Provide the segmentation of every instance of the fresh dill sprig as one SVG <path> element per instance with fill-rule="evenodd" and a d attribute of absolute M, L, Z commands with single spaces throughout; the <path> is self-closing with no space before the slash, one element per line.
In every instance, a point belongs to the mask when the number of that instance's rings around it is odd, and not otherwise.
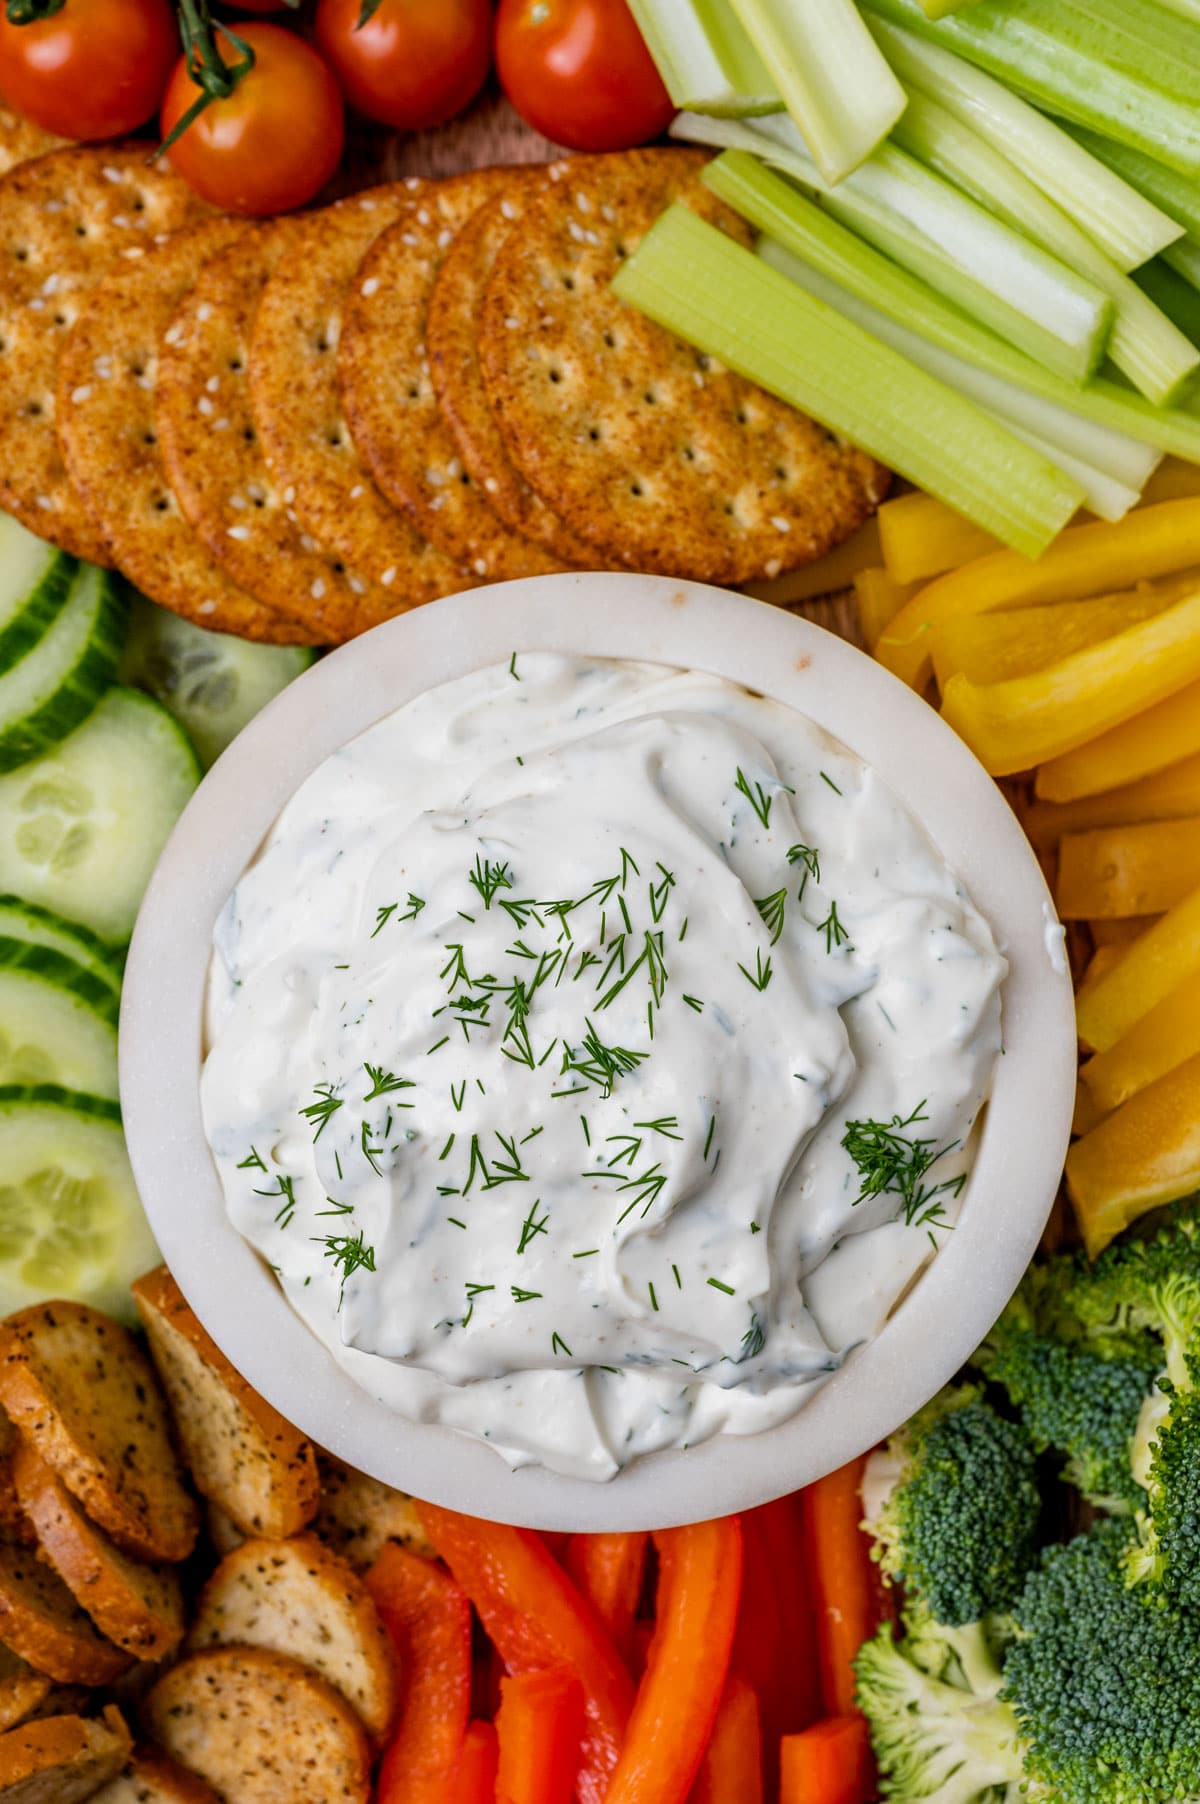
<path fill-rule="evenodd" d="M 590 1019 L 585 1018 L 585 1034 L 581 1047 L 577 1050 L 566 1046 L 559 1074 L 576 1073 L 601 1089 L 602 1097 L 608 1098 L 618 1080 L 636 1070 L 648 1055 L 618 1046 L 607 1046 L 600 1040 Z"/>
<path fill-rule="evenodd" d="M 371 1082 L 371 1088 L 363 1098 L 363 1102 L 370 1102 L 380 1096 L 415 1086 L 415 1081 L 400 1077 L 388 1071 L 384 1067 L 365 1063 L 364 1068 Z M 400 1103 L 400 1107 L 411 1107 L 416 1105 Z"/>
<path fill-rule="evenodd" d="M 665 910 L 670 892 L 676 883 L 675 875 L 658 862 L 656 867 L 661 874 L 659 882 L 650 884 L 648 888 L 649 900 L 652 917 L 655 924 L 659 923 Z"/>
<path fill-rule="evenodd" d="M 313 1237 L 314 1241 L 324 1247 L 324 1256 L 330 1259 L 341 1274 L 338 1305 L 339 1311 L 343 1303 L 346 1281 L 356 1270 L 376 1271 L 376 1255 L 374 1247 L 367 1247 L 364 1236 L 361 1230 L 356 1237 L 332 1235 Z"/>
<path fill-rule="evenodd" d="M 332 1085 L 323 1083 L 315 1086 L 316 1099 L 299 1111 L 300 1115 L 308 1120 L 315 1128 L 313 1139 L 314 1144 L 319 1140 L 332 1115 L 342 1106 L 343 1099 L 337 1096 Z"/>
<path fill-rule="evenodd" d="M 768 828 L 774 797 L 768 794 L 760 782 L 755 782 L 752 786 L 742 769 L 738 766 L 734 788 L 749 801 L 753 811 L 764 828 Z"/>
<path fill-rule="evenodd" d="M 248 1156 L 237 1164 L 237 1169 L 241 1170 L 250 1169 L 259 1170 L 265 1173 L 268 1169 L 266 1163 L 253 1145 Z"/>
<path fill-rule="evenodd" d="M 787 888 L 782 888 L 769 895 L 755 900 L 755 906 L 770 936 L 770 943 L 773 947 L 780 938 L 784 928 L 788 895 Z"/>
<path fill-rule="evenodd" d="M 372 939 L 378 935 L 391 917 L 395 914 L 399 906 L 399 902 L 394 903 L 377 908 L 376 915 L 376 925 L 371 935 Z"/>
<path fill-rule="evenodd" d="M 828 955 L 842 945 L 849 942 L 850 934 L 840 920 L 836 902 L 831 902 L 829 916 L 816 926 L 816 931 L 825 935 L 825 949 Z"/>
<path fill-rule="evenodd" d="M 682 1140 L 683 1136 L 678 1131 L 679 1124 L 676 1116 L 669 1116 L 646 1121 L 635 1121 L 633 1125 L 638 1128 L 657 1133 L 664 1137 L 675 1140 Z"/>
<path fill-rule="evenodd" d="M 552 1352 L 557 1354 L 560 1353 L 569 1358 L 573 1357 L 571 1350 L 567 1344 L 557 1332 L 554 1332 L 552 1336 Z"/>
<path fill-rule="evenodd" d="M 752 1312 L 750 1326 L 742 1338 L 738 1364 L 750 1360 L 762 1353 L 766 1343 L 766 1336 L 757 1312 Z"/>
<path fill-rule="evenodd" d="M 254 1194 L 269 1198 L 278 1197 L 282 1199 L 280 1206 L 274 1218 L 275 1224 L 285 1229 L 290 1225 L 296 1211 L 295 1185 L 296 1181 L 294 1177 L 281 1174 L 276 1179 L 275 1187 L 269 1189 L 256 1189 Z"/>
<path fill-rule="evenodd" d="M 406 900 L 406 909 L 399 917 L 401 921 L 415 920 L 426 905 L 426 901 L 409 891 Z"/>
<path fill-rule="evenodd" d="M 544 1293 L 524 1289 L 513 1284 L 510 1288 L 513 1301 L 517 1303 L 523 1303 L 533 1300 L 541 1299 Z"/>
<path fill-rule="evenodd" d="M 890 1121 L 861 1120 L 848 1122 L 842 1143 L 860 1174 L 862 1185 L 855 1204 L 884 1195 L 895 1195 L 899 1200 L 896 1220 L 903 1219 L 907 1226 L 938 1224 L 945 1215 L 945 1198 L 959 1195 L 966 1182 L 966 1174 L 930 1186 L 924 1182 L 932 1167 L 959 1145 L 955 1141 L 939 1148 L 932 1138 L 909 1135 L 904 1131 L 927 1119 L 925 1099 L 907 1117 L 893 1116 Z"/>
<path fill-rule="evenodd" d="M 743 965 L 739 963 L 737 967 L 756 990 L 762 993 L 767 988 L 773 975 L 772 962 L 768 955 L 765 961 L 760 947 L 756 952 L 755 972 L 751 972 Z"/>
<path fill-rule="evenodd" d="M 468 880 L 480 896 L 486 909 L 490 909 L 497 893 L 502 889 L 509 890 L 513 885 L 508 863 L 483 858 L 477 853 L 474 868 L 468 875 Z"/>
<path fill-rule="evenodd" d="M 810 878 L 819 884 L 821 880 L 820 855 L 817 848 L 802 844 L 796 844 L 788 849 L 787 858 L 789 865 L 802 865 L 803 871 L 797 898 L 802 901 Z"/>
<path fill-rule="evenodd" d="M 548 1212 L 539 1219 L 537 1213 L 540 1206 L 540 1198 L 535 1200 L 521 1227 L 519 1243 L 516 1250 L 518 1255 L 523 1254 L 536 1237 L 541 1234 L 548 1234 Z"/>
<path fill-rule="evenodd" d="M 365 1118 L 361 1122 L 360 1143 L 361 1149 L 376 1174 L 382 1176 L 382 1171 L 377 1162 L 377 1156 L 383 1153 L 384 1147 L 380 1144 L 372 1144 L 369 1124 Z"/>

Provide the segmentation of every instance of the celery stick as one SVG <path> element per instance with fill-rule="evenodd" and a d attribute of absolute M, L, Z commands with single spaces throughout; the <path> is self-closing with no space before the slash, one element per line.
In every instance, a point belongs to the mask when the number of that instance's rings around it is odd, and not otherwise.
<path fill-rule="evenodd" d="M 1082 501 L 1081 487 L 971 404 L 770 269 L 725 234 L 678 203 L 658 220 L 613 284 L 620 297 L 689 342 L 856 443 L 1014 548 L 1034 557 L 1044 550 Z"/>
<path fill-rule="evenodd" d="M 1180 235 L 1176 222 L 1057 125 L 993 78 L 937 44 L 932 44 L 880 19 L 871 20 L 872 32 L 902 82 L 923 92 L 1000 153 L 1065 213 L 1123 272 L 1139 266 Z"/>
<path fill-rule="evenodd" d="M 1091 280 L 1111 297 L 1115 307 L 1109 356 L 1141 392 L 1156 402 L 1166 402 L 1193 373 L 1198 364 L 1196 349 L 1086 234 L 999 152 L 961 120 L 923 92 L 911 91 L 907 110 L 893 133 L 893 141 L 966 191 L 981 204 Z"/>
<path fill-rule="evenodd" d="M 759 246 L 759 256 L 769 265 L 963 396 L 983 408 L 1082 484 L 1089 509 L 1104 518 L 1119 518 L 1132 507 L 1160 459 L 1160 454 L 1119 435 L 1106 433 L 1082 417 L 941 349 L 768 237 Z"/>
<path fill-rule="evenodd" d="M 629 0 L 631 11 L 674 104 L 690 110 L 736 116 L 759 114 L 780 108 L 784 104 L 754 47 L 727 0 Z"/>
<path fill-rule="evenodd" d="M 762 59 L 825 179 L 834 184 L 860 165 L 887 135 L 904 107 L 904 94 L 863 22 L 854 0 L 729 0 Z"/>
<path fill-rule="evenodd" d="M 1200 348 L 1200 292 L 1159 258 L 1146 265 L 1136 273 L 1136 281 L 1158 308 L 1170 318 L 1179 330 Z"/>
<path fill-rule="evenodd" d="M 671 131 L 702 142 L 745 146 L 758 140 L 759 152 L 821 198 L 821 204 L 865 238 L 1028 354 L 1071 381 L 1082 382 L 1097 368 L 1108 344 L 1113 314 L 1112 301 L 1092 282 L 1076 274 L 892 144 L 883 145 L 867 163 L 835 188 L 822 180 L 790 118 L 779 116 L 746 125 L 682 114 Z"/>
<path fill-rule="evenodd" d="M 1142 194 L 1182 228 L 1200 234 L 1200 181 L 1185 175 L 1138 151 L 1076 125 L 1065 123 L 1064 128 L 1093 156 L 1115 172 L 1130 186 Z"/>
<path fill-rule="evenodd" d="M 982 0 L 940 21 L 927 18 L 916 0 L 863 0 L 864 8 L 948 48 L 1015 87 L 1051 111 L 1146 153 L 1185 173 L 1200 173 L 1200 25 L 1171 14 L 1149 0 Z"/>
<path fill-rule="evenodd" d="M 1158 408 L 1126 388 L 1100 378 L 1078 389 L 1025 356 L 949 304 L 929 286 L 878 253 L 797 192 L 786 180 L 736 149 L 705 169 L 704 182 L 756 227 L 889 316 L 971 364 L 1082 415 L 1096 426 L 1200 464 L 1200 420 L 1183 410 Z"/>

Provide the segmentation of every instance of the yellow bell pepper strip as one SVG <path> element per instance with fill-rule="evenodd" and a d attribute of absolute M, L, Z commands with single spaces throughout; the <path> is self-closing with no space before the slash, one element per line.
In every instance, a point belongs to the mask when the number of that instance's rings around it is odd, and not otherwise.
<path fill-rule="evenodd" d="M 852 586 L 859 572 L 880 564 L 882 555 L 877 519 L 872 517 L 843 543 L 814 562 L 774 578 L 745 585 L 746 592 L 758 599 L 786 607 L 839 592 Z"/>
<path fill-rule="evenodd" d="M 1120 957 L 1099 979 L 1085 981 L 1076 998 L 1077 1025 L 1080 1041 L 1091 1050 L 1108 1051 L 1149 1011 L 1200 970 L 1200 888 L 1177 905 L 1129 947 L 1116 949 Z"/>
<path fill-rule="evenodd" d="M 1109 1114 L 1149 1085 L 1187 1061 L 1200 1056 L 1200 974 L 1195 975 L 1150 1010 L 1108 1051 L 1096 1054 L 1080 1068 L 1080 1087 L 1100 1116 Z"/>
<path fill-rule="evenodd" d="M 1063 803 L 1035 802 L 1021 811 L 1022 826 L 1033 843 L 1038 847 L 1055 844 L 1064 834 L 1088 831 L 1095 828 L 1148 821 L 1180 819 L 1200 812 L 1200 752 L 1128 785 Z"/>
<path fill-rule="evenodd" d="M 960 674 L 951 678 L 944 693 L 942 713 L 993 776 L 1024 771 L 1067 751 L 1159 701 L 1200 676 L 1200 582 L 1192 594 L 1160 614 L 1038 672 L 991 685 L 976 685 Z"/>
<path fill-rule="evenodd" d="M 1153 585 L 1087 601 L 951 618 L 931 635 L 935 678 L 943 690 L 951 677 L 960 672 L 975 682 L 991 683 L 1033 673 L 1166 610 L 1185 592 L 1176 585 Z"/>
<path fill-rule="evenodd" d="M 1200 752 L 1200 683 L 1191 684 L 1141 714 L 1072 751 L 1043 765 L 1036 774 L 1035 791 L 1040 800 L 1067 802 L 1132 784 Z"/>
<path fill-rule="evenodd" d="M 879 509 L 878 522 L 883 561 L 889 573 L 897 583 L 927 582 L 932 577 L 1003 549 L 999 540 L 935 497 L 918 491 L 889 500 Z"/>
<path fill-rule="evenodd" d="M 912 585 L 899 584 L 881 565 L 866 569 L 856 575 L 853 582 L 864 641 L 869 648 L 873 648 L 882 633 L 913 593 Z"/>
<path fill-rule="evenodd" d="M 1088 964 L 1076 989 L 1076 1009 L 1077 1017 L 1081 1000 L 1089 996 L 1096 987 L 1121 961 L 1129 948 L 1128 943 L 1099 944 Z"/>
<path fill-rule="evenodd" d="M 1060 844 L 1058 877 L 1055 888 L 1056 905 L 1061 920 L 1076 920 L 1133 917 L 1166 912 L 1200 884 L 1200 818 L 1194 816 L 1178 820 L 1109 827 L 1067 835 Z"/>
<path fill-rule="evenodd" d="M 1152 926 L 1160 916 L 1140 916 L 1111 919 L 1091 920 L 1088 924 L 1094 947 L 1115 946 L 1123 950 Z"/>
<path fill-rule="evenodd" d="M 1200 565 L 1200 499 L 1184 499 L 1132 511 L 1123 521 L 1070 527 L 1034 562 L 1012 551 L 998 552 L 943 575 L 919 591 L 890 624 L 875 650 L 877 658 L 912 687 L 922 689 L 930 676 L 930 632 L 953 616 L 1086 598 Z"/>
<path fill-rule="evenodd" d="M 1144 1088 L 1073 1145 L 1065 1162 L 1067 1187 L 1088 1254 L 1094 1258 L 1118 1234 L 1151 1209 L 1186 1196 L 1200 1187 L 1200 1057 L 1194 1057 Z"/>
<path fill-rule="evenodd" d="M 1073 1137 L 1080 1137 L 1089 1133 L 1103 1120 L 1107 1112 L 1101 1108 L 1081 1082 L 1077 1084 L 1071 1131 Z"/>

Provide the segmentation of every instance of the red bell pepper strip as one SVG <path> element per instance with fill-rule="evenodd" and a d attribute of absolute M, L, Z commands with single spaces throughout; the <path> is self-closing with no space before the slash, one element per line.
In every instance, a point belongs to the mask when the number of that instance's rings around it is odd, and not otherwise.
<path fill-rule="evenodd" d="M 764 1761 L 764 1798 L 771 1804 L 779 1797 L 778 1749 L 781 1736 L 804 1729 L 823 1715 L 815 1619 L 804 1560 L 799 1497 L 793 1494 L 754 1510 L 742 1516 L 744 1552 L 743 1591 L 731 1668 L 748 1680 L 757 1695 L 761 1720 Z"/>
<path fill-rule="evenodd" d="M 857 1715 L 830 1718 L 796 1735 L 785 1737 L 781 1746 L 782 1804 L 869 1804 L 875 1793 L 875 1773 L 865 1718 Z"/>
<path fill-rule="evenodd" d="M 450 1798 L 453 1804 L 495 1804 L 498 1760 L 498 1742 L 496 1729 L 490 1722 L 473 1721 L 466 1732 Z M 407 1794 L 396 1791 L 397 1804 L 407 1799 Z"/>
<path fill-rule="evenodd" d="M 733 1517 L 656 1533 L 654 1538 L 659 1557 L 656 1632 L 605 1804 L 684 1804 L 712 1732 L 728 1671 L 740 1600 L 742 1555 L 740 1522 Z"/>
<path fill-rule="evenodd" d="M 762 1804 L 762 1740 L 758 1700 L 752 1687 L 737 1674 L 731 1673 L 725 1688 L 710 1741 L 703 1757 L 689 1797 L 689 1804 Z"/>
<path fill-rule="evenodd" d="M 508 1677 L 501 1681 L 501 1703 L 495 1723 L 499 1739 L 499 1763 L 494 1804 L 571 1804 L 581 1757 L 581 1740 L 584 1720 L 582 1686 L 569 1668 L 554 1668 Z"/>
<path fill-rule="evenodd" d="M 855 1708 L 855 1679 L 852 1662 L 860 1647 L 873 1636 L 878 1625 L 868 1537 L 861 1528 L 862 1508 L 860 1490 L 865 1459 L 856 1460 L 812 1485 L 801 1494 L 807 1568 L 814 1601 L 820 1655 L 821 1687 L 827 1717 L 853 1715 Z"/>
<path fill-rule="evenodd" d="M 581 1766 L 576 1785 L 580 1804 L 603 1804 L 633 1701 L 633 1683 L 589 1601 L 583 1598 L 536 1533 L 490 1523 L 424 1503 L 419 1507 L 427 1534 L 474 1605 L 489 1636 L 511 1675 L 562 1665 L 574 1671 L 583 1688 L 585 1716 Z"/>
<path fill-rule="evenodd" d="M 631 1665 L 634 1652 L 632 1634 L 644 1577 L 648 1536 L 643 1533 L 623 1533 L 589 1534 L 578 1533 L 571 1537 L 565 1556 L 565 1567 L 581 1592 L 591 1600 L 618 1651 Z"/>
<path fill-rule="evenodd" d="M 395 1727 L 383 1759 L 376 1794 L 377 1804 L 456 1804 L 455 1776 L 468 1724 L 471 1683 L 471 1629 L 469 1600 L 459 1586 L 439 1567 L 389 1542 L 365 1578 L 367 1586 L 396 1649 L 402 1696 Z"/>

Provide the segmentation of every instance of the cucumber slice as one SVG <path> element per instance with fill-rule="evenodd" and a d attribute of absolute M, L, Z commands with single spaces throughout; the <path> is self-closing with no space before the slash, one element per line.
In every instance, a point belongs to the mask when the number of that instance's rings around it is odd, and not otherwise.
<path fill-rule="evenodd" d="M 83 927 L 68 922 L 51 912 L 14 896 L 0 896 L 0 939 L 23 941 L 45 947 L 70 959 L 100 980 L 119 998 L 124 963 L 120 953 Z"/>
<path fill-rule="evenodd" d="M 12 892 L 87 927 L 107 941 L 121 944 L 129 938 L 145 885 L 175 821 L 198 783 L 200 772 L 193 749 L 177 722 L 156 701 L 134 690 L 117 687 L 106 693 L 82 726 L 43 757 L 0 778 L 0 890 Z"/>
<path fill-rule="evenodd" d="M 74 730 L 85 719 L 114 677 L 127 623 L 128 601 L 114 575 L 92 565 L 79 565 L 72 582 L 70 594 L 60 613 L 32 650 L 0 677 L 0 771 L 8 771 L 39 756 L 44 750 Z"/>
<path fill-rule="evenodd" d="M 32 534 L 11 516 L 0 515 L 0 671 L 8 671 L 40 641 L 65 606 L 78 567 L 75 559 Z"/>
<path fill-rule="evenodd" d="M 207 631 L 139 596 L 134 601 L 129 634 L 119 674 L 120 680 L 145 690 L 170 709 L 188 733 L 206 770 L 257 712 L 315 660 L 312 648 L 272 646 L 247 642 L 234 636 Z"/>
<path fill-rule="evenodd" d="M 52 1297 L 74 1299 L 106 1311 L 129 1323 L 134 1319 L 129 1283 L 160 1260 L 137 1194 L 115 1103 L 51 1086 L 0 1086 L 0 1314 Z"/>
<path fill-rule="evenodd" d="M 0 1085 L 49 1083 L 117 1099 L 117 1036 L 118 998 L 102 980 L 57 951 L 25 941 L 0 939 Z"/>

